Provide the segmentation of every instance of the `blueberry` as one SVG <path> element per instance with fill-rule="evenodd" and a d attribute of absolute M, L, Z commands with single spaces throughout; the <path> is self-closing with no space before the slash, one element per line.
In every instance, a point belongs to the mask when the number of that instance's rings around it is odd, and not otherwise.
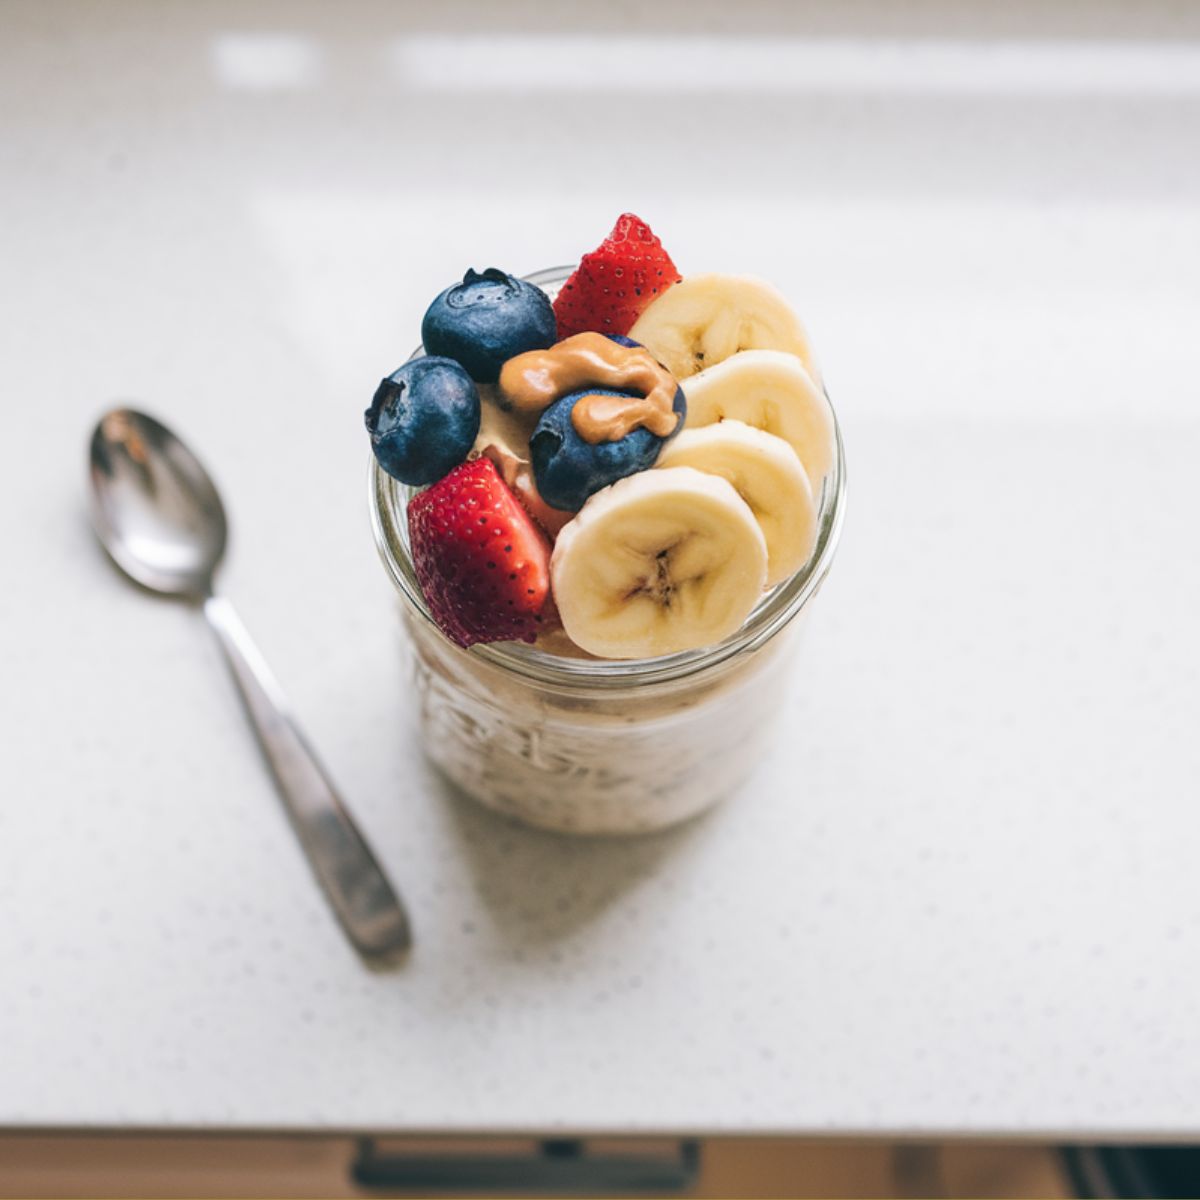
<path fill-rule="evenodd" d="M 461 283 L 446 289 L 432 302 L 422 321 L 422 340 L 428 353 L 456 359 L 477 382 L 496 382 L 503 362 L 525 351 L 548 348 L 556 339 L 556 321 L 550 300 L 539 288 L 493 267 L 479 273 L 468 269 Z"/>
<path fill-rule="evenodd" d="M 442 478 L 466 458 L 478 434 L 481 418 L 481 401 L 475 384 L 460 364 L 448 358 L 429 356 L 411 360 L 381 382 L 364 417 L 375 455 L 385 472 L 409 486 L 423 486 Z"/>
<path fill-rule="evenodd" d="M 619 479 L 650 467 L 654 464 L 665 441 L 644 428 L 636 428 L 618 441 L 592 444 L 584 440 L 575 429 L 571 416 L 575 403 L 587 395 L 601 394 L 627 396 L 637 393 L 594 387 L 572 393 L 554 402 L 542 413 L 530 441 L 530 455 L 538 491 L 548 505 L 568 511 L 578 511 L 589 496 Z M 681 389 L 677 389 L 673 405 L 676 413 L 685 414 L 685 399 Z M 676 431 L 683 426 L 680 420 Z"/>

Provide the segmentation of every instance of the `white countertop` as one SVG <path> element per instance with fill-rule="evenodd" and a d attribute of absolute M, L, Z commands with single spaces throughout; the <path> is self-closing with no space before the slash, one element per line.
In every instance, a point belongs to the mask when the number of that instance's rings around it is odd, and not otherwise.
<path fill-rule="evenodd" d="M 643 17 L 575 10 L 551 30 L 533 6 L 6 4 L 0 12 L 0 351 L 5 383 L 0 518 L 0 1125 L 555 1130 L 922 1131 L 1171 1137 L 1200 1134 L 1200 335 L 1200 9 L 1164 5 L 666 5 Z M 410 728 L 392 596 L 369 539 L 362 412 L 379 377 L 407 356 L 426 300 L 468 265 L 526 270 L 571 259 L 628 207 L 650 219 L 684 270 L 747 270 L 775 279 L 808 316 L 846 432 L 852 490 L 842 553 L 817 608 L 778 748 L 743 796 L 688 828 L 649 840 L 591 845 L 523 831 L 453 796 L 423 765 Z M 400 971 L 366 971 L 339 933 L 289 832 L 200 616 L 125 586 L 93 546 L 83 513 L 84 439 L 94 417 L 114 397 L 136 397 L 195 442 L 225 489 L 235 534 L 224 583 L 411 906 L 419 945 Z"/>

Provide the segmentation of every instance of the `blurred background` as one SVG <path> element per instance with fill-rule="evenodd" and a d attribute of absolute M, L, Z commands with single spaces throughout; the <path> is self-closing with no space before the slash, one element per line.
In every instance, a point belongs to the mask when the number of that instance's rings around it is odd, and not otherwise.
<path fill-rule="evenodd" d="M 1196 721 L 1200 714 L 1197 385 L 1200 361 L 1200 6 L 1183 3 L 968 2 L 270 3 L 4 2 L 0 9 L 0 334 L 8 465 L 0 476 L 0 730 L 0 1195 L 328 1195 L 435 1186 L 406 1160 L 469 1192 L 507 1177 L 483 1152 L 535 1167 L 633 1155 L 614 1189 L 705 1195 L 1179 1195 L 1157 1158 L 1112 1149 L 1200 1137 Z M 797 304 L 814 337 L 847 440 L 851 515 L 789 716 L 804 737 L 780 751 L 748 794 L 693 827 L 637 843 L 580 844 L 514 829 L 456 797 L 419 760 L 401 675 L 392 597 L 370 543 L 362 414 L 377 381 L 409 355 L 427 301 L 469 265 L 523 272 L 576 260 L 628 209 L 647 218 L 682 269 L 747 272 L 771 279 Z M 83 519 L 83 439 L 101 409 L 122 397 L 145 403 L 201 449 L 231 503 L 234 541 L 224 580 L 415 914 L 419 951 L 401 972 L 371 973 L 347 949 L 294 846 L 195 613 L 134 595 L 106 568 Z"/>

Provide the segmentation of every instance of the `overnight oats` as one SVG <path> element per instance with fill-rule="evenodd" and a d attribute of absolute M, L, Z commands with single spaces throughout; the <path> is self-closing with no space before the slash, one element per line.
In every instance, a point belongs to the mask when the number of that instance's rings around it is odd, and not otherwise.
<path fill-rule="evenodd" d="M 657 829 L 692 816 L 734 790 L 762 758 L 773 736 L 804 610 L 831 565 L 841 521 L 845 480 L 840 437 L 804 327 L 778 290 L 755 278 L 718 274 L 682 275 L 644 221 L 625 213 L 607 239 L 576 267 L 519 278 L 495 269 L 468 273 L 434 300 L 423 319 L 421 351 L 381 383 L 365 416 L 373 450 L 372 513 L 381 555 L 400 593 L 415 703 L 426 753 L 451 780 L 482 803 L 536 826 L 574 833 L 627 833 Z"/>

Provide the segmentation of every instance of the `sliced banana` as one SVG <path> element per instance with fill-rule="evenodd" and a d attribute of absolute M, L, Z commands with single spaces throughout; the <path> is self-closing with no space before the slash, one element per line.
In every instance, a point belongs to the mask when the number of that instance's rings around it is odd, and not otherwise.
<path fill-rule="evenodd" d="M 481 402 L 481 422 L 474 449 L 478 451 L 488 444 L 501 446 L 528 459 L 528 442 L 535 426 L 538 414 L 532 415 L 510 411 L 500 405 L 496 386 L 487 384 L 477 384 Z"/>
<path fill-rule="evenodd" d="M 784 440 L 738 421 L 729 420 L 681 433 L 664 448 L 658 460 L 658 468 L 691 467 L 727 480 L 750 508 L 764 536 L 768 555 L 766 586 L 770 587 L 793 574 L 806 562 L 816 541 L 817 512 L 807 474 L 793 448 Z"/>
<path fill-rule="evenodd" d="M 688 276 L 665 291 L 648 306 L 628 334 L 633 340 L 642 343 L 680 382 L 747 349 L 774 349 L 798 355 L 814 379 L 820 379 L 815 357 L 803 325 L 782 294 L 771 285 L 754 277 L 719 274 Z"/>
<path fill-rule="evenodd" d="M 552 539 L 574 514 L 553 508 L 543 500 L 536 486 L 529 454 L 529 437 L 535 422 L 526 415 L 506 411 L 499 406 L 495 398 L 495 389 L 488 384 L 480 384 L 481 404 L 481 425 L 469 458 L 488 457 L 493 461 L 505 483 L 511 488 L 531 515 Z"/>
<path fill-rule="evenodd" d="M 738 630 L 762 595 L 767 573 L 767 546 L 750 509 L 727 480 L 686 467 L 638 472 L 594 494 L 560 533 L 551 558 L 552 591 L 566 633 L 581 649 L 605 658 L 646 658 L 714 645 Z"/>
<path fill-rule="evenodd" d="M 819 499 L 822 481 L 831 468 L 836 452 L 835 420 L 826 397 L 799 360 L 789 353 L 767 350 L 746 350 L 687 379 L 682 385 L 687 403 L 686 429 L 694 429 L 733 418 L 781 438 L 794 448 L 808 476 L 814 496 Z"/>

